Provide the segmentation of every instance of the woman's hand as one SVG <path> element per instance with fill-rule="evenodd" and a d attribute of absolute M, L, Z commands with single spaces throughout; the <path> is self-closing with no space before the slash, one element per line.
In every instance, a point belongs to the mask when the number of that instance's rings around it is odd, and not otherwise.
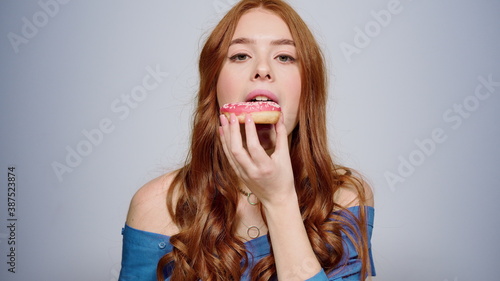
<path fill-rule="evenodd" d="M 278 278 L 289 280 L 298 277 L 302 280 L 309 278 L 320 272 L 321 268 L 310 243 L 302 218 L 299 207 L 294 185 L 294 179 L 288 145 L 288 135 L 284 124 L 283 115 L 275 126 L 276 142 L 273 153 L 269 155 L 261 145 L 255 125 L 249 113 L 245 119 L 245 133 L 246 145 L 244 146 L 239 124 L 235 115 L 231 114 L 229 122 L 225 116 L 220 117 L 221 121 L 220 134 L 224 151 L 232 167 L 243 182 L 257 197 L 263 205 L 272 244 Z M 301 271 L 297 276 L 297 269 Z"/>
<path fill-rule="evenodd" d="M 291 163 L 288 145 L 288 135 L 284 124 L 283 115 L 275 126 L 276 137 L 274 150 L 270 156 L 260 143 L 256 127 L 251 115 L 247 114 L 245 118 L 245 146 L 243 141 L 239 123 L 235 115 L 231 114 L 229 120 L 223 115 L 220 116 L 221 126 L 219 131 L 224 151 L 232 167 L 248 188 L 260 201 L 265 206 L 278 204 L 289 201 L 292 197 L 296 198 L 293 173 Z"/>

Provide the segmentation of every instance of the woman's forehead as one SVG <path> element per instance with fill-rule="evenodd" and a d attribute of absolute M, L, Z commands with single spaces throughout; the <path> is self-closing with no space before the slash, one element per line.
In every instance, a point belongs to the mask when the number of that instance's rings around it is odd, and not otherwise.
<path fill-rule="evenodd" d="M 251 43 L 257 41 L 272 41 L 288 39 L 289 40 L 293 40 L 293 39 L 288 26 L 282 18 L 270 11 L 262 9 L 252 9 L 243 15 L 239 20 L 232 38 L 233 41 L 239 38 L 244 38 Z"/>

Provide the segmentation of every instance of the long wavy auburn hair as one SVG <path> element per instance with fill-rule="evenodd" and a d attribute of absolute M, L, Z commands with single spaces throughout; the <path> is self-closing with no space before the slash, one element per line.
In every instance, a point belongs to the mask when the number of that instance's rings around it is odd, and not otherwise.
<path fill-rule="evenodd" d="M 361 276 L 366 276 L 369 271 L 369 264 L 364 190 L 359 177 L 334 164 L 328 147 L 326 124 L 327 80 L 323 56 L 311 32 L 297 13 L 285 2 L 278 0 L 243 0 L 236 4 L 217 25 L 207 39 L 199 58 L 200 85 L 193 123 L 190 151 L 184 167 L 178 170 L 167 195 L 167 207 L 173 221 L 179 229 L 179 233 L 170 237 L 173 250 L 160 259 L 157 269 L 158 281 L 170 276 L 172 281 L 190 281 L 239 280 L 248 266 L 248 256 L 243 241 L 234 234 L 237 224 L 236 210 L 239 194 L 236 188 L 240 183 L 224 154 L 218 132 L 220 114 L 216 91 L 218 78 L 237 24 L 241 16 L 252 9 L 261 8 L 272 12 L 282 18 L 288 26 L 296 45 L 298 63 L 300 67 L 302 86 L 298 115 L 298 123 L 291 134 L 290 153 L 301 213 L 308 236 L 318 260 L 328 274 L 342 269 L 345 255 L 341 235 L 346 235 L 356 245 L 358 256 L 362 263 Z M 348 211 L 334 202 L 334 194 L 344 183 L 353 186 L 358 190 L 360 206 L 359 220 L 351 215 L 351 222 L 334 210 Z M 270 255 L 259 261 L 251 271 L 251 280 L 266 281 L 277 277 L 272 250 Z"/>

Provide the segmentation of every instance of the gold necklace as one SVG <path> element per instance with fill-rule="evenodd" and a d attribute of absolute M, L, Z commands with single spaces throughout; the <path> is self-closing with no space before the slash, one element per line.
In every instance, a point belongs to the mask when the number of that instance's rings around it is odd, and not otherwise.
<path fill-rule="evenodd" d="M 255 225 L 247 226 L 241 219 L 241 223 L 246 227 L 247 227 L 247 235 L 252 239 L 254 239 L 260 236 L 261 230 L 261 228 L 265 226 L 265 222 L 262 226 L 258 227 Z M 249 198 L 253 195 L 256 199 L 257 197 L 251 192 L 246 192 L 240 188 L 237 189 L 241 192 L 239 193 L 241 193 L 247 197 L 247 201 L 250 205 L 254 206 L 258 204 L 259 203 L 257 199 L 257 201 L 253 201 Z"/>
<path fill-rule="evenodd" d="M 261 228 L 265 226 L 265 222 L 262 226 L 258 227 L 254 225 L 250 226 L 247 226 L 241 219 L 241 223 L 246 227 L 247 227 L 247 235 L 252 239 L 254 239 L 260 236 L 261 231 Z M 253 236 L 252 234 L 253 232 Z"/>
<path fill-rule="evenodd" d="M 250 197 L 253 195 L 256 199 L 257 197 L 252 193 L 254 192 L 246 192 L 243 190 L 239 188 L 238 189 L 240 192 L 241 193 L 247 197 L 247 200 L 250 205 L 254 205 L 253 206 L 258 204 L 258 198 L 255 202 L 251 201 Z"/>

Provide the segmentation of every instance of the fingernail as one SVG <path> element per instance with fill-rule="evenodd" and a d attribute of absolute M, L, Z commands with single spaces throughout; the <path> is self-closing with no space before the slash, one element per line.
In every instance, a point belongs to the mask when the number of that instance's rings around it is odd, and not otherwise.
<path fill-rule="evenodd" d="M 252 118 L 251 114 L 245 114 L 245 118 L 247 123 L 251 123 L 252 122 Z"/>
<path fill-rule="evenodd" d="M 223 114 L 222 114 L 218 117 L 220 117 L 220 122 L 222 126 L 224 126 L 228 124 L 228 121 L 225 115 Z"/>
<path fill-rule="evenodd" d="M 236 115 L 233 113 L 231 113 L 230 118 L 230 122 L 232 123 L 236 123 L 237 121 Z"/>

